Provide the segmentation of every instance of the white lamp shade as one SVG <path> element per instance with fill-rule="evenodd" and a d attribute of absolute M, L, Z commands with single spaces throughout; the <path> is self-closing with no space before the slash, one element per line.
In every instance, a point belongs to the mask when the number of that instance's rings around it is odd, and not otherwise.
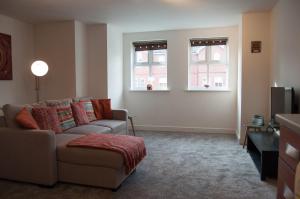
<path fill-rule="evenodd" d="M 38 61 L 33 62 L 31 66 L 31 71 L 35 76 L 39 76 L 40 77 L 46 75 L 48 71 L 48 66 L 46 62 L 40 60 L 36 60 Z"/>

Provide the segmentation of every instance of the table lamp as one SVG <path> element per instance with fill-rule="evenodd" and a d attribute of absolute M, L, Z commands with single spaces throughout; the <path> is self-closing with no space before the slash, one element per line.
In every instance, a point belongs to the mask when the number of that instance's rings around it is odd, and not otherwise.
<path fill-rule="evenodd" d="M 38 102 L 40 101 L 39 90 L 40 90 L 39 85 L 39 78 L 46 75 L 48 71 L 48 66 L 46 62 L 39 60 L 35 61 L 34 61 L 31 66 L 31 71 L 35 77 L 35 81 L 36 87 L 35 86 L 36 94 L 36 101 Z"/>

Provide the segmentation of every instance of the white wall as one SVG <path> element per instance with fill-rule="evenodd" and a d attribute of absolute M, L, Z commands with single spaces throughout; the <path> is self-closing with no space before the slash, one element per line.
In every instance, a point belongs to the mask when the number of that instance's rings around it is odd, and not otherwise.
<path fill-rule="evenodd" d="M 87 24 L 77 21 L 64 21 L 62 22 L 58 22 L 35 25 L 35 52 L 36 58 L 42 59 L 48 63 L 49 67 L 49 73 L 41 79 L 41 100 L 48 99 L 54 99 L 81 96 L 90 96 L 100 98 L 107 98 L 108 92 L 107 87 L 107 29 L 105 24 Z"/>
<path fill-rule="evenodd" d="M 88 54 L 87 35 L 87 25 L 78 21 L 75 21 L 75 60 L 76 80 L 76 96 L 80 97 L 85 96 L 89 96 L 88 89 L 88 78 L 89 80 L 88 73 L 88 57 L 87 59 Z"/>
<path fill-rule="evenodd" d="M 108 94 L 108 60 L 107 53 L 108 49 L 107 42 L 108 42 L 107 27 L 105 24 L 85 24 L 79 21 L 75 21 L 75 45 L 76 75 L 76 96 L 80 97 L 85 96 L 89 96 L 103 98 L 107 98 Z"/>
<path fill-rule="evenodd" d="M 300 0 L 280 0 L 276 5 L 273 10 L 272 15 L 272 45 L 272 74 L 271 83 L 273 86 L 275 82 L 280 86 L 294 87 L 298 98 L 297 102 L 299 107 L 300 84 L 300 80 L 299 76 L 300 72 L 300 41 L 299 37 L 300 33 L 300 27 L 299 23 L 300 15 Z"/>
<path fill-rule="evenodd" d="M 243 127 L 252 121 L 250 120 L 254 114 L 259 114 L 264 116 L 267 123 L 269 116 L 269 101 L 270 87 L 269 83 L 270 75 L 270 54 L 271 56 L 270 39 L 271 35 L 270 28 L 270 12 L 262 12 L 260 13 L 247 13 L 243 15 L 242 28 L 242 97 L 242 102 L 241 109 L 242 113 L 241 122 Z M 262 53 L 251 53 L 251 41 L 262 41 Z M 244 140 L 245 131 L 241 131 L 241 142 Z"/>
<path fill-rule="evenodd" d="M 35 56 L 37 59 L 41 59 L 47 62 L 49 66 L 49 71 L 47 75 L 41 78 L 40 85 L 41 83 L 41 100 L 50 99 L 57 99 L 62 98 L 73 97 L 76 95 L 75 56 L 75 33 L 74 31 L 75 27 L 74 21 L 65 21 L 63 22 L 58 22 L 43 24 L 35 25 Z"/>
<path fill-rule="evenodd" d="M 107 74 L 108 98 L 111 98 L 112 108 L 124 108 L 123 99 L 123 45 L 123 36 L 122 32 L 118 27 L 108 24 L 107 27 Z"/>
<path fill-rule="evenodd" d="M 135 116 L 135 124 L 138 129 L 167 130 L 205 132 L 223 132 L 235 133 L 237 116 L 237 71 L 238 49 L 238 27 L 236 27 L 183 30 L 135 33 L 123 34 L 124 72 L 124 92 L 125 106 L 129 111 L 130 115 Z M 229 69 L 230 73 L 229 78 L 229 92 L 191 92 L 185 91 L 188 84 L 188 60 L 189 38 L 197 38 L 210 37 L 229 37 L 229 44 L 230 56 L 229 60 L 230 64 Z M 130 91 L 130 75 L 132 46 L 132 42 L 142 40 L 156 40 L 159 39 L 168 40 L 168 85 L 171 90 L 164 92 L 148 92 Z"/>
<path fill-rule="evenodd" d="M 1 106 L 7 103 L 17 103 L 21 104 L 26 103 L 32 103 L 35 99 L 35 83 L 33 75 L 31 74 L 30 67 L 33 60 L 34 48 L 33 42 L 34 36 L 33 26 L 15 19 L 1 15 L 0 16 L 0 32 L 2 33 L 11 35 L 12 43 L 12 58 L 13 80 L 0 80 L 0 106 Z"/>
<path fill-rule="evenodd" d="M 99 98 L 107 98 L 108 94 L 107 87 L 107 24 L 95 24 L 93 25 L 88 25 L 87 31 L 88 59 L 88 77 L 89 75 L 88 82 L 89 87 L 88 94 L 91 96 Z"/>

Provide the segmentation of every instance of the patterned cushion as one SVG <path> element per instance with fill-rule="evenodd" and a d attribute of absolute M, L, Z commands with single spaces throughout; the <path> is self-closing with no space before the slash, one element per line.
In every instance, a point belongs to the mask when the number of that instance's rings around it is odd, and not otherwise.
<path fill-rule="evenodd" d="M 61 127 L 63 131 L 68 130 L 66 129 L 72 128 L 76 126 L 72 113 L 72 110 L 70 104 L 71 100 L 69 99 L 65 100 L 55 100 L 47 101 L 47 106 L 56 108 Z"/>
<path fill-rule="evenodd" d="M 73 115 L 75 122 L 77 125 L 77 126 L 85 124 L 88 124 L 89 122 L 88 116 L 87 115 L 83 104 L 79 102 L 75 102 L 71 104 L 71 108 L 72 108 Z"/>
<path fill-rule="evenodd" d="M 56 109 L 55 108 L 47 107 L 34 107 L 32 110 L 32 114 L 38 125 L 42 130 L 52 130 L 57 133 L 63 132 L 62 131 L 59 121 Z"/>
<path fill-rule="evenodd" d="M 24 107 L 17 115 L 16 118 L 17 123 L 21 125 L 23 127 L 29 129 L 39 129 L 39 127 L 37 123 L 28 109 Z"/>
<path fill-rule="evenodd" d="M 96 118 L 92 104 L 90 100 L 80 100 L 80 101 L 84 106 L 86 113 L 88 117 L 89 121 L 95 121 L 96 119 Z"/>
<path fill-rule="evenodd" d="M 99 120 L 103 119 L 102 112 L 103 114 L 103 109 L 101 104 L 100 103 L 99 99 L 93 99 L 91 100 L 92 104 L 95 114 L 95 115 L 97 119 L 98 120 Z"/>

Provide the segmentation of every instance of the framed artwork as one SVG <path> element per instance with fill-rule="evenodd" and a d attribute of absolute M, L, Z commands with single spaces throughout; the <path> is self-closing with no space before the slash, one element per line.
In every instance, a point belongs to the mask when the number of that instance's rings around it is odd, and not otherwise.
<path fill-rule="evenodd" d="M 11 40 L 11 36 L 6 34 L 0 33 L 0 80 L 12 80 L 12 55 Z"/>
<path fill-rule="evenodd" d="M 261 51 L 262 42 L 260 41 L 251 41 L 251 53 L 260 53 Z"/>

